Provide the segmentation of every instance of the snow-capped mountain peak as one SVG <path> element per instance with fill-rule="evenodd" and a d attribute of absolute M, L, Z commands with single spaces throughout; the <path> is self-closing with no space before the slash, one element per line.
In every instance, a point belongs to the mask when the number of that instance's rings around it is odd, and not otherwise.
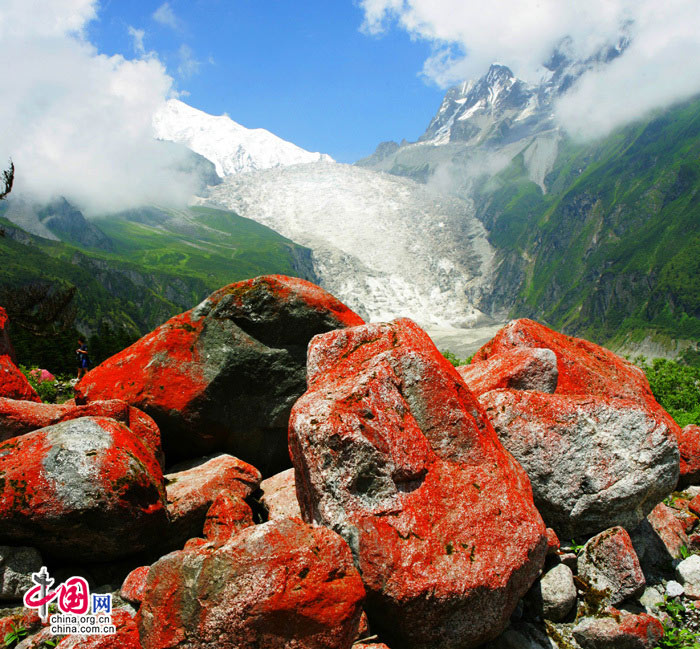
<path fill-rule="evenodd" d="M 190 106 L 176 99 L 170 99 L 153 118 L 154 133 L 158 139 L 181 143 L 214 163 L 218 175 L 223 178 L 228 175 L 242 172 L 324 160 L 332 161 L 331 157 L 325 154 L 307 151 L 283 139 L 264 129 L 249 129 L 237 123 L 226 115 L 213 116 Z"/>

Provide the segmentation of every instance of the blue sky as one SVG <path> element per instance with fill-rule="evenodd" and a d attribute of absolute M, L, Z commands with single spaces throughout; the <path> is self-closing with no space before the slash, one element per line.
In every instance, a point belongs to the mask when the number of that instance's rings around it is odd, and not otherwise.
<path fill-rule="evenodd" d="M 385 140 L 418 139 L 439 107 L 444 91 L 420 75 L 423 63 L 431 55 L 431 46 L 425 40 L 412 40 L 406 31 L 394 28 L 376 36 L 361 31 L 364 13 L 352 0 L 171 0 L 167 3 L 138 0 L 103 0 L 99 5 L 98 20 L 89 23 L 88 38 L 103 53 L 135 57 L 133 30 L 143 30 L 144 50 L 155 52 L 173 77 L 179 90 L 189 93 L 182 100 L 211 114 L 228 113 L 231 118 L 247 127 L 262 127 L 308 150 L 326 152 L 341 162 L 352 162 L 373 152 L 378 143 Z"/>

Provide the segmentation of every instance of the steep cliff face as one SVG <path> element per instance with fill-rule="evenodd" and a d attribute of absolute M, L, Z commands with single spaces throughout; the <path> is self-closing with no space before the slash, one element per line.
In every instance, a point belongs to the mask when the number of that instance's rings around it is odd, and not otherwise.
<path fill-rule="evenodd" d="M 486 292 L 479 306 L 486 311 L 539 317 L 565 330 L 619 343 L 657 331 L 674 338 L 700 339 L 700 137 L 700 100 L 696 100 L 626 128 L 601 141 L 584 146 L 564 141 L 553 169 L 545 178 L 546 194 L 528 178 L 522 157 L 516 159 L 505 171 L 481 185 L 475 196 L 477 214 L 489 231 L 489 240 L 498 252 L 492 291 Z"/>

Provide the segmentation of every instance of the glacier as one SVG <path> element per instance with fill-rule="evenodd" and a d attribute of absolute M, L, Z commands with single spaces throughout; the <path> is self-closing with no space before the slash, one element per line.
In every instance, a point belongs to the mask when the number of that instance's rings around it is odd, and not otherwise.
<path fill-rule="evenodd" d="M 323 286 L 369 320 L 381 321 L 405 315 L 426 327 L 448 330 L 490 323 L 490 319 L 472 306 L 490 279 L 494 253 L 482 224 L 474 217 L 472 205 L 466 200 L 439 194 L 412 180 L 344 164 L 321 161 L 228 175 L 220 185 L 210 187 L 202 202 L 214 206 L 224 207 L 265 225 L 313 250 L 314 268 Z"/>

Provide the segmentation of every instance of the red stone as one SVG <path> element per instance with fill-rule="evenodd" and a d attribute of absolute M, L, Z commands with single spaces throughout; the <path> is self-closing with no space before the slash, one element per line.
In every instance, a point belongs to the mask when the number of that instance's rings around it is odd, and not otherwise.
<path fill-rule="evenodd" d="M 40 398 L 21 371 L 16 367 L 8 355 L 2 355 L 0 358 L 0 397 L 5 397 L 10 399 L 25 400 L 36 402 L 41 402 Z"/>
<path fill-rule="evenodd" d="M 123 608 L 117 608 L 112 611 L 112 622 L 117 628 L 116 634 L 110 635 L 99 635 L 87 636 L 73 635 L 67 636 L 56 646 L 62 649 L 142 649 L 135 620 L 131 613 Z"/>
<path fill-rule="evenodd" d="M 120 422 L 127 426 L 162 463 L 162 451 L 159 429 L 150 416 L 120 400 L 98 401 L 83 406 L 67 403 L 59 405 L 38 403 L 0 398 L 0 442 L 32 432 L 61 422 L 88 416 L 108 417 Z"/>
<path fill-rule="evenodd" d="M 363 323 L 362 319 L 324 290 L 304 280 L 276 275 L 235 283 L 218 290 L 197 307 L 175 317 L 90 372 L 75 388 L 79 402 L 119 398 L 149 413 L 160 426 L 166 452 L 190 458 L 225 449 L 270 473 L 289 465 L 286 437 L 289 410 L 305 388 L 305 353 L 308 342 L 317 333 Z"/>
<path fill-rule="evenodd" d="M 477 400 L 424 332 L 410 320 L 402 319 L 390 323 L 360 326 L 315 337 L 309 347 L 308 369 L 309 391 L 295 404 L 290 421 L 290 450 L 295 468 L 296 488 L 304 518 L 337 529 L 352 547 L 369 594 L 366 608 L 373 629 L 382 632 L 395 646 L 465 648 L 479 645 L 502 631 L 521 596 L 528 590 L 542 567 L 547 546 L 545 526 L 533 503 L 528 476 L 501 445 Z"/>
<path fill-rule="evenodd" d="M 10 339 L 8 331 L 9 319 L 4 308 L 0 306 L 0 356 L 8 356 L 13 363 L 16 363 L 16 355 Z"/>
<path fill-rule="evenodd" d="M 83 417 L 45 428 L 0 443 L 0 543 L 35 547 L 45 554 L 75 561 L 107 561 L 148 548 L 166 532 L 167 510 L 161 469 L 153 454 L 128 428 L 113 419 L 101 417 Z"/>
<path fill-rule="evenodd" d="M 13 626 L 26 629 L 28 633 L 32 633 L 40 629 L 42 623 L 40 618 L 34 610 L 25 609 L 20 612 L 0 618 L 0 641 L 3 641 L 6 635 L 11 632 Z"/>
<path fill-rule="evenodd" d="M 687 547 L 689 542 L 684 523 L 675 515 L 675 510 L 660 502 L 652 511 L 647 518 L 654 530 L 665 546 L 670 555 L 675 558 L 680 558 L 681 554 L 681 547 Z"/>
<path fill-rule="evenodd" d="M 144 595 L 150 566 L 141 566 L 131 571 L 125 579 L 121 587 L 120 594 L 124 600 L 134 605 L 138 606 L 142 600 Z"/>
<path fill-rule="evenodd" d="M 640 400 L 655 400 L 643 371 L 605 348 L 585 340 L 561 334 L 529 319 L 513 320 L 498 332 L 496 336 L 474 354 L 473 362 L 485 361 L 495 355 L 522 348 L 550 348 L 556 354 L 558 371 L 557 394 L 584 394 Z"/>
<path fill-rule="evenodd" d="M 678 431 L 677 436 L 680 454 L 680 471 L 679 488 L 683 488 L 689 485 L 695 485 L 700 483 L 700 426 L 691 424 Z"/>
<path fill-rule="evenodd" d="M 189 550 L 171 553 L 154 564 L 150 571 L 145 595 L 137 617 L 143 649 L 169 649 L 185 645 L 190 649 L 284 649 L 349 649 L 358 631 L 364 590 L 347 544 L 337 534 L 326 528 L 306 525 L 299 519 L 284 519 L 246 528 L 219 548 L 210 544 Z"/>
<path fill-rule="evenodd" d="M 547 542 L 547 550 L 548 554 L 557 553 L 560 549 L 560 541 L 556 533 L 553 529 L 548 527 L 546 530 Z"/>
<path fill-rule="evenodd" d="M 207 513 L 218 496 L 225 491 L 241 499 L 248 497 L 260 485 L 261 475 L 256 468 L 230 455 L 220 455 L 188 469 L 166 475 L 166 488 L 171 526 L 170 536 L 175 546 L 181 546 L 188 538 L 201 536 Z"/>
<path fill-rule="evenodd" d="M 215 545 L 223 545 L 234 535 L 245 528 L 254 525 L 252 510 L 242 498 L 228 491 L 223 491 L 217 495 L 211 507 L 207 513 L 203 530 L 204 537 Z"/>
<path fill-rule="evenodd" d="M 693 513 L 698 516 L 700 516 L 700 493 L 691 499 L 688 504 L 688 509 Z"/>
<path fill-rule="evenodd" d="M 557 384 L 557 363 L 555 354 L 550 349 L 516 348 L 510 351 L 495 354 L 482 361 L 472 361 L 471 364 L 457 367 L 458 372 L 474 395 L 479 396 L 491 390 L 502 388 L 508 388 L 522 390 L 534 390 L 550 393 L 555 391 Z"/>

